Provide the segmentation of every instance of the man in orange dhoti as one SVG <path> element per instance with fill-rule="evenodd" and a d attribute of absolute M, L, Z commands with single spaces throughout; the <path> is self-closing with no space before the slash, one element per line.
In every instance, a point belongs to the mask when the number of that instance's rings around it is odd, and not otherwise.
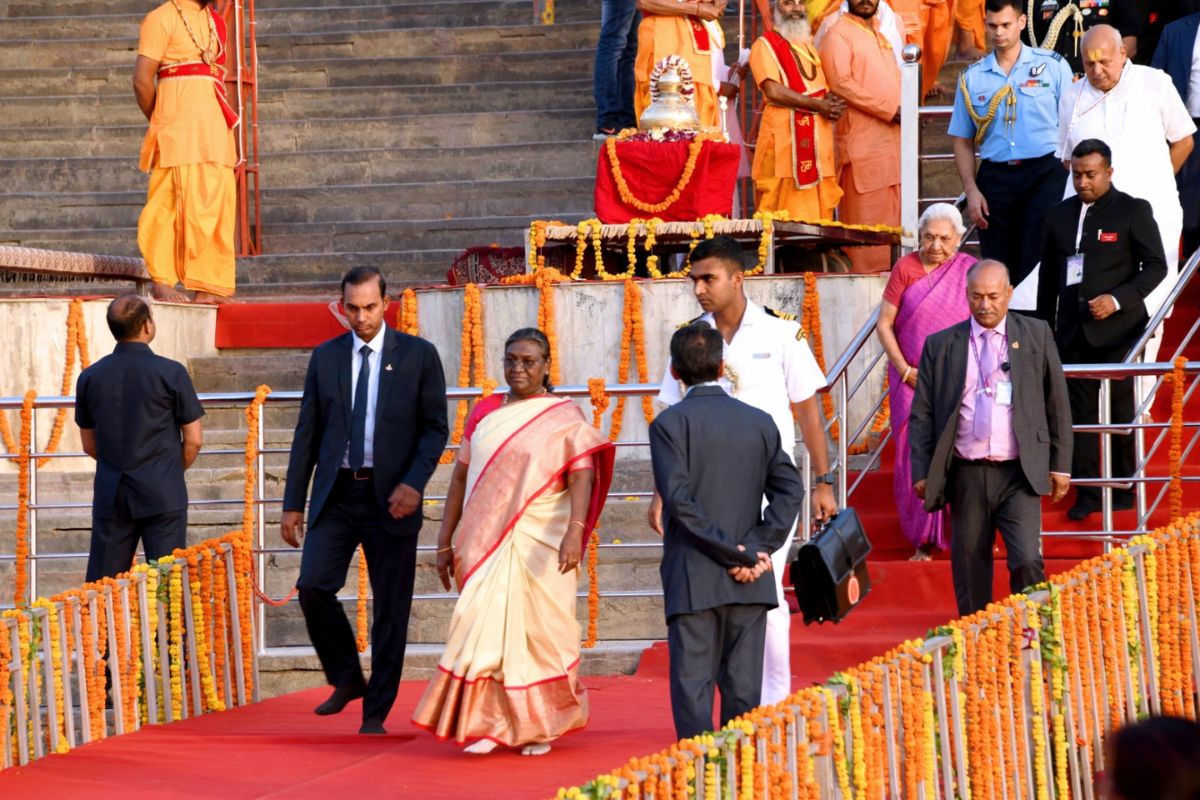
<path fill-rule="evenodd" d="M 821 61 L 831 91 L 844 98 L 848 107 L 837 123 L 839 184 L 844 193 L 840 207 L 840 220 L 846 223 L 900 225 L 900 73 L 890 44 L 875 20 L 878 0 L 850 0 L 849 11 L 835 22 L 819 45 Z M 885 246 L 848 249 L 853 271 L 860 273 L 882 272 L 890 269 L 890 249 Z"/>
<path fill-rule="evenodd" d="M 236 147 L 231 129 L 238 117 L 225 98 L 225 23 L 211 8 L 211 0 L 169 0 L 149 13 L 142 22 L 133 84 L 136 100 L 150 124 L 140 152 L 139 168 L 150 174 L 148 198 L 138 222 L 138 244 L 153 282 L 152 293 L 159 300 L 186 301 L 187 297 L 173 288 L 179 283 L 195 293 L 196 302 L 216 302 L 233 294 L 235 274 L 234 233 L 236 190 L 233 168 L 236 163 Z"/>
<path fill-rule="evenodd" d="M 956 30 L 957 49 L 961 60 L 973 61 L 983 57 L 987 48 L 984 24 L 984 0 L 955 0 L 954 19 Z"/>
<path fill-rule="evenodd" d="M 813 220 L 830 219 L 842 196 L 837 180 L 832 121 L 842 115 L 846 105 L 838 96 L 829 93 L 802 0 L 774 0 L 774 28 L 756 41 L 751 49 L 750 66 L 756 82 L 766 99 L 760 125 L 752 171 L 756 196 L 756 209 L 764 211 L 788 211 L 793 219 Z"/>
<path fill-rule="evenodd" d="M 954 0 L 892 0 L 892 5 L 902 21 L 906 43 L 917 44 L 922 49 L 921 65 L 922 69 L 921 96 L 926 97 L 935 90 L 940 94 L 944 89 L 937 84 L 938 75 L 947 58 L 954 30 Z"/>
<path fill-rule="evenodd" d="M 635 87 L 635 112 L 638 118 L 650 104 L 650 79 L 656 63 L 669 55 L 678 55 L 688 63 L 694 83 L 694 101 L 702 128 L 719 129 L 720 123 L 716 89 L 713 84 L 712 55 L 714 50 L 723 50 L 725 42 L 719 20 L 726 6 L 726 0 L 638 0 L 638 8 L 644 15 L 638 31 L 638 52 L 634 64 Z"/>

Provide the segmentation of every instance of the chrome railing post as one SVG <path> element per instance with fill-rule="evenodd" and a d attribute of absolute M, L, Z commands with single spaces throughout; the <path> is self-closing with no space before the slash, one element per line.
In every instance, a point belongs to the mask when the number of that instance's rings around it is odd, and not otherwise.
<path fill-rule="evenodd" d="M 256 582 L 263 597 L 267 596 L 266 573 L 266 561 L 265 504 L 265 453 L 266 402 L 260 406 L 258 417 L 255 496 L 255 506 L 253 510 L 256 526 L 258 557 Z M 265 649 L 266 603 L 259 601 L 252 601 L 257 613 L 250 616 L 257 621 L 254 638 L 257 654 L 261 654 Z M 258 677 L 255 673 L 253 686 L 258 687 Z M 257 657 L 253 663 L 257 664 Z"/>
<path fill-rule="evenodd" d="M 30 442 L 29 449 L 30 459 L 28 475 L 29 479 L 28 491 L 29 501 L 27 521 L 29 525 L 28 538 L 29 551 L 28 568 L 28 596 L 25 600 L 30 603 L 39 596 L 38 587 L 38 509 L 39 504 L 37 475 L 38 469 L 38 459 L 31 456 L 38 451 L 37 414 L 36 407 L 30 412 Z"/>
<path fill-rule="evenodd" d="M 1112 435 L 1107 431 L 1098 433 L 1100 477 L 1105 481 L 1101 486 L 1102 529 L 1107 535 L 1113 532 L 1113 504 L 1111 480 L 1112 476 Z M 1100 381 L 1098 422 L 1107 428 L 1112 422 L 1110 405 L 1112 390 L 1110 378 L 1104 378 Z M 1106 540 L 1103 546 L 1105 554 L 1111 551 L 1111 542 Z"/>
<path fill-rule="evenodd" d="M 901 238 L 901 253 L 909 252 L 916 246 L 915 237 L 919 215 L 920 162 L 920 125 L 918 108 L 920 103 L 921 80 L 920 71 L 921 48 L 915 44 L 908 44 L 902 48 L 901 87 L 900 129 L 901 137 L 901 225 L 904 231 Z"/>
<path fill-rule="evenodd" d="M 848 375 L 843 373 L 838 383 L 837 417 L 839 422 L 838 451 L 838 508 L 845 508 L 847 504 L 848 462 L 848 441 L 849 435 L 848 408 L 849 401 L 848 382 Z"/>

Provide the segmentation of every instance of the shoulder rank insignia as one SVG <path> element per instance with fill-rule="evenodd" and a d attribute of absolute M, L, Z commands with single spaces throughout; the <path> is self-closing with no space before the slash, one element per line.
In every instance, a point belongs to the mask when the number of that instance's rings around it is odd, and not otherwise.
<path fill-rule="evenodd" d="M 763 310 L 770 316 L 789 321 L 796 321 L 797 318 L 795 314 L 788 313 L 775 310 L 769 307 L 763 306 Z"/>
<path fill-rule="evenodd" d="M 1064 57 L 1056 51 L 1048 51 L 1050 56 L 1059 61 L 1063 61 Z"/>
<path fill-rule="evenodd" d="M 686 326 L 702 320 L 705 315 L 701 314 L 689 320 L 680 323 L 676 325 L 676 330 L 680 329 Z"/>

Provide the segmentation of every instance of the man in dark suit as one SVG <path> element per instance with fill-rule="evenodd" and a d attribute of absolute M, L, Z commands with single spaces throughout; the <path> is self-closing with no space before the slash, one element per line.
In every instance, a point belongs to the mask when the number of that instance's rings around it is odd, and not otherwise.
<path fill-rule="evenodd" d="M 115 297 L 107 309 L 107 322 L 116 344 L 113 352 L 81 372 L 77 382 L 75 415 L 84 451 L 97 461 L 94 483 L 92 536 L 86 575 L 87 582 L 113 576 L 129 570 L 140 538 L 148 561 L 156 560 L 186 545 L 188 498 L 184 474 L 201 449 L 203 411 L 185 366 L 154 354 L 149 346 L 157 331 L 149 305 L 135 294 Z"/>
<path fill-rule="evenodd" d="M 986 259 L 969 268 L 966 294 L 973 318 L 929 336 L 923 348 L 909 424 L 913 488 L 930 513 L 950 503 L 952 520 L 951 557 L 953 582 L 959 613 L 968 616 L 992 601 L 993 544 L 997 527 L 1005 544 L 1012 592 L 1045 580 L 1041 550 L 1041 496 L 1050 495 L 1055 503 L 1068 492 L 1072 445 L 1071 422 L 1066 383 L 1050 329 L 1044 321 L 1007 311 L 1013 292 L 1005 265 Z"/>
<path fill-rule="evenodd" d="M 1144 300 L 1168 273 L 1162 243 L 1150 203 L 1126 194 L 1111 186 L 1111 151 L 1105 143 L 1094 138 L 1081 141 L 1072 152 L 1071 171 L 1076 195 L 1053 206 L 1047 216 L 1038 289 L 1037 316 L 1051 324 L 1063 359 L 1068 363 L 1121 363 L 1149 322 Z M 1069 382 L 1071 410 L 1076 424 L 1097 423 L 1099 381 L 1075 379 Z M 1099 434 L 1081 433 L 1075 435 L 1073 474 L 1076 478 L 1093 478 L 1099 475 Z M 1132 422 L 1134 411 L 1134 387 L 1132 378 L 1112 382 L 1111 422 Z M 1130 476 L 1135 469 L 1132 437 L 1120 435 L 1112 445 L 1112 476 Z M 1100 508 L 1100 488 L 1079 485 L 1075 504 L 1068 513 L 1070 519 L 1081 520 Z M 1127 489 L 1114 492 L 1114 508 L 1133 507 L 1133 492 Z"/>
<path fill-rule="evenodd" d="M 1200 127 L 1200 64 L 1196 57 L 1197 40 L 1200 36 L 1200 12 L 1189 14 L 1173 21 L 1164 28 L 1149 65 L 1167 72 L 1195 123 Z M 1193 134 L 1194 147 L 1184 164 L 1176 170 L 1176 181 L 1184 214 L 1182 256 L 1186 260 L 1200 245 L 1200 131 Z M 1177 10 L 1185 5 L 1196 7 L 1200 0 L 1191 0 L 1191 3 L 1178 3 Z"/>
<path fill-rule="evenodd" d="M 339 713 L 349 701 L 364 696 L 362 733 L 384 733 L 383 722 L 394 702 L 402 672 L 415 572 L 417 539 L 422 522 L 422 495 L 447 440 L 445 381 L 440 360 L 431 343 L 393 330 L 383 323 L 388 300 L 384 279 L 375 267 L 355 267 L 342 279 L 342 308 L 353 330 L 317 347 L 311 356 L 289 462 L 281 523 L 281 537 L 293 547 L 299 546 L 305 497 L 315 467 L 298 589 L 307 627 L 333 694 L 314 711 L 321 715 Z M 370 684 L 365 684 L 358 660 L 354 633 L 336 594 L 344 584 L 352 554 L 362 544 L 371 580 L 374 611 Z"/>
<path fill-rule="evenodd" d="M 716 382 L 722 373 L 723 337 L 707 323 L 697 322 L 675 331 L 670 344 L 672 376 L 689 387 L 684 399 L 662 412 L 649 427 L 655 487 L 663 501 L 664 548 L 661 566 L 670 658 L 670 692 L 677 735 L 683 739 L 712 729 L 714 687 L 721 688 L 721 725 L 760 704 L 767 612 L 778 604 L 774 582 L 766 573 L 771 570 L 770 554 L 784 544 L 804 497 L 798 473 L 784 449 L 777 426 L 769 415 L 729 396 Z M 764 494 L 769 504 L 762 508 Z"/>

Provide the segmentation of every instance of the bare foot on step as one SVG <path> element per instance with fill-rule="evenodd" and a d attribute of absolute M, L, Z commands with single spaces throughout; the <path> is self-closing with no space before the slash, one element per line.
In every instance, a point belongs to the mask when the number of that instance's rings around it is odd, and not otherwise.
<path fill-rule="evenodd" d="M 152 283 L 150 291 L 153 298 L 158 301 L 163 302 L 186 303 L 191 302 L 186 295 L 167 285 L 159 283 Z"/>
<path fill-rule="evenodd" d="M 207 292 L 197 291 L 194 295 L 192 302 L 199 304 L 209 304 L 218 305 L 233 302 L 231 297 L 224 297 Z"/>

